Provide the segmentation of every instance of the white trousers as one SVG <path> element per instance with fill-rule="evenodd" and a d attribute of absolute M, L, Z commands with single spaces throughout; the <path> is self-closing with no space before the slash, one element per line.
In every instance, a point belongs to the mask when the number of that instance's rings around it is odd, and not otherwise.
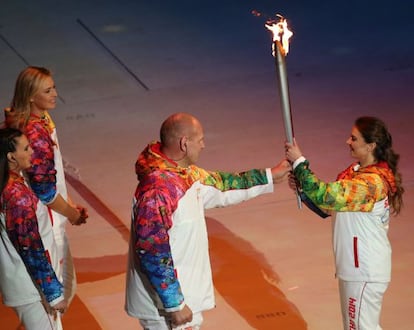
<path fill-rule="evenodd" d="M 26 330 L 61 330 L 63 329 L 60 316 L 58 312 L 56 318 L 51 315 L 47 313 L 44 307 L 40 301 L 34 303 L 13 307 L 17 314 L 21 322 L 24 326 Z"/>
<path fill-rule="evenodd" d="M 54 268 L 56 274 L 58 278 L 64 286 L 64 295 L 69 305 L 72 300 L 75 294 L 76 288 L 76 274 L 72 257 L 69 243 L 65 228 L 67 220 L 66 218 L 50 209 L 48 209 L 49 215 L 51 214 L 54 223 L 53 228 L 53 234 L 56 247 L 56 253 L 55 257 L 58 262 L 58 267 Z"/>
<path fill-rule="evenodd" d="M 139 321 L 144 330 L 197 330 L 201 329 L 201 325 L 203 321 L 202 313 L 196 313 L 194 314 L 193 315 L 193 320 L 190 322 L 183 325 L 181 325 L 177 327 L 171 327 L 170 322 L 168 321 L 163 317 L 159 320 L 144 320 L 140 319 Z"/>
<path fill-rule="evenodd" d="M 69 305 L 74 297 L 76 291 L 77 285 L 77 281 L 75 269 L 69 245 L 67 236 L 65 234 L 64 240 L 65 244 L 61 247 L 64 253 L 60 262 L 62 263 L 62 274 L 64 289 L 64 296 Z"/>
<path fill-rule="evenodd" d="M 380 321 L 380 316 L 383 298 L 385 292 L 389 283 L 358 282 L 354 282 L 339 280 L 339 289 L 344 330 L 381 330 Z"/>

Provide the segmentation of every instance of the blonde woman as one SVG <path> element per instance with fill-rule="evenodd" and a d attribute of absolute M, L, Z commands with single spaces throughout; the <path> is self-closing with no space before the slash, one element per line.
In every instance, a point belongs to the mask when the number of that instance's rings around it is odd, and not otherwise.
<path fill-rule="evenodd" d="M 86 222 L 87 212 L 85 208 L 71 205 L 68 201 L 67 191 L 64 174 L 63 164 L 57 137 L 56 128 L 48 112 L 56 107 L 57 93 L 55 84 L 50 71 L 46 68 L 30 66 L 23 70 L 19 75 L 16 81 L 14 93 L 10 108 L 5 111 L 7 126 L 19 129 L 28 137 L 33 152 L 32 159 L 32 166 L 25 171 L 31 187 L 38 198 L 48 209 L 39 207 L 38 216 L 41 225 L 48 221 L 52 221 L 54 236 L 58 253 L 57 257 L 59 269 L 56 269 L 59 278 L 63 281 L 65 292 L 65 297 L 70 301 L 74 294 L 76 286 L 76 278 L 65 227 L 67 221 L 74 225 L 79 225 Z"/>

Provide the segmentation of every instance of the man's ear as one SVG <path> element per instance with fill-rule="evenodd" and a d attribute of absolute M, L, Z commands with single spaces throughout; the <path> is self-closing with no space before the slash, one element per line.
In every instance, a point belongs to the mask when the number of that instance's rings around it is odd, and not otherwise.
<path fill-rule="evenodd" d="M 187 150 L 187 142 L 188 140 L 186 136 L 182 137 L 180 139 L 180 150 L 184 152 L 188 151 Z"/>

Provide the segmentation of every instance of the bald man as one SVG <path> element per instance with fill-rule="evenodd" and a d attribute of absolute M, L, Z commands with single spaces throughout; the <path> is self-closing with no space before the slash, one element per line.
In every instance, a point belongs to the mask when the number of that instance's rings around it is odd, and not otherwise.
<path fill-rule="evenodd" d="M 136 171 L 139 182 L 134 196 L 126 290 L 126 310 L 129 315 L 138 319 L 145 330 L 191 330 L 200 329 L 203 320 L 202 312 L 214 308 L 215 304 L 214 293 L 208 247 L 208 240 L 204 213 L 204 209 L 233 205 L 265 193 L 273 192 L 273 184 L 285 180 L 291 168 L 286 159 L 271 169 L 256 169 L 239 173 L 214 172 L 205 170 L 195 165 L 205 145 L 202 124 L 193 116 L 186 113 L 176 113 L 167 118 L 163 123 L 160 130 L 160 142 L 152 142 L 140 154 L 136 163 Z"/>

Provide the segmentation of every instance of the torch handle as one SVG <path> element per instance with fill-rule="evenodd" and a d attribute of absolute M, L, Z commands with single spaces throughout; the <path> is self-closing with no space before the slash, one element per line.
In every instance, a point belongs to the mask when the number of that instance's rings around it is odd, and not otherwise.
<path fill-rule="evenodd" d="M 290 101 L 288 81 L 286 65 L 285 60 L 285 56 L 283 48 L 280 41 L 275 41 L 273 45 L 273 49 L 275 57 L 275 61 L 277 74 L 282 113 L 284 124 L 286 138 L 289 143 L 293 143 L 294 139 L 293 127 L 292 122 L 292 117 L 290 105 Z M 302 202 L 300 196 L 299 191 L 296 191 L 297 203 L 299 209 L 303 208 L 302 207 Z"/>
<path fill-rule="evenodd" d="M 290 103 L 290 98 L 287 72 L 285 58 L 281 44 L 279 41 L 276 41 L 274 46 L 276 55 L 275 57 L 278 76 L 277 74 L 281 106 L 282 114 L 283 118 L 286 138 L 288 142 L 293 143 L 293 130 L 291 110 Z"/>

